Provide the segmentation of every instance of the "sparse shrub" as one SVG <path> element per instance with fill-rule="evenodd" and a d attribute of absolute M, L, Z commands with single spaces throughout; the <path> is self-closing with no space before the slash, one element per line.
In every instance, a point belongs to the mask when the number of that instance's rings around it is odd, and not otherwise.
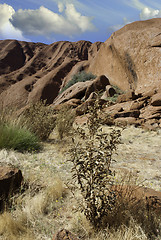
<path fill-rule="evenodd" d="M 115 90 L 117 94 L 122 95 L 120 94 L 126 93 L 117 86 L 116 85 L 112 85 L 112 86 Z"/>
<path fill-rule="evenodd" d="M 55 126 L 55 121 L 54 110 L 48 106 L 46 105 L 46 101 L 39 101 L 39 102 L 32 104 L 28 107 L 22 115 L 21 118 L 21 124 L 25 125 L 29 130 L 35 134 L 42 140 L 46 140 L 49 136 L 50 134 L 53 130 Z"/>
<path fill-rule="evenodd" d="M 74 85 L 75 83 L 80 82 L 84 82 L 88 81 L 92 79 L 94 79 L 97 77 L 91 73 L 87 73 L 84 71 L 80 71 L 82 72 L 79 72 L 73 76 L 71 80 L 66 84 L 60 92 L 60 94 L 70 87 Z"/>
<path fill-rule="evenodd" d="M 133 221 L 141 227 L 145 233 L 148 239 L 153 239 L 160 234 L 160 228 L 158 219 L 154 212 L 150 209 L 145 200 L 137 199 L 134 186 L 130 176 L 120 183 L 116 178 L 115 174 L 111 169 L 112 157 L 120 141 L 121 132 L 113 129 L 110 134 L 102 132 L 101 123 L 98 113 L 99 105 L 99 101 L 97 98 L 93 107 L 89 107 L 89 113 L 90 115 L 87 124 L 87 128 L 83 129 L 77 126 L 77 130 L 79 138 L 78 142 L 74 137 L 73 139 L 73 144 L 70 150 L 70 160 L 73 164 L 72 173 L 75 181 L 74 187 L 81 192 L 81 198 L 79 201 L 79 206 L 78 210 L 81 210 L 93 226 L 94 230 L 99 231 L 107 226 L 112 229 L 117 229 L 122 226 L 130 226 L 131 221 Z M 136 190 L 140 186 L 136 185 Z"/>
<path fill-rule="evenodd" d="M 75 118 L 75 112 L 73 111 L 72 110 L 69 106 L 66 106 L 62 107 L 62 108 L 57 115 L 56 122 L 56 128 L 58 132 L 59 138 L 61 139 L 65 136 L 69 135 L 72 130 L 73 123 Z"/>
<path fill-rule="evenodd" d="M 118 87 L 119 86 L 113 85 L 112 86 L 115 90 L 116 92 L 112 97 L 108 97 L 107 100 L 111 103 L 116 103 L 118 96 L 124 93 L 126 93 Z"/>
<path fill-rule="evenodd" d="M 40 150 L 41 146 L 37 137 L 28 130 L 26 128 L 22 128 L 18 125 L 11 124 L 7 123 L 2 124 L 2 121 L 0 124 L 0 149 L 4 149 L 3 148 L 16 150 L 21 152 L 28 151 L 35 151 Z"/>
<path fill-rule="evenodd" d="M 116 149 L 119 142 L 120 131 L 113 130 L 110 134 L 104 133 L 103 134 L 102 130 L 98 115 L 99 103 L 99 99 L 96 99 L 94 106 L 89 107 L 90 116 L 87 123 L 87 130 L 77 127 L 77 129 L 79 136 L 83 141 L 76 142 L 76 141 L 73 137 L 73 146 L 70 151 L 71 160 L 73 164 L 72 172 L 73 174 L 73 178 L 76 179 L 77 184 L 82 196 L 81 204 L 80 205 L 81 211 L 83 211 L 86 217 L 92 224 L 95 229 L 98 229 L 107 225 L 106 220 L 109 212 L 113 211 L 115 204 L 116 197 L 115 192 L 111 190 L 111 185 L 113 185 L 114 179 L 114 174 L 111 170 L 110 167 L 112 159 L 112 155 Z"/>

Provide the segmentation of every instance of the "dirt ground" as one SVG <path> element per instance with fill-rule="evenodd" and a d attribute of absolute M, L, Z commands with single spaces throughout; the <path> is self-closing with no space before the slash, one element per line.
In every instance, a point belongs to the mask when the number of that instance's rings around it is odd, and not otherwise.
<path fill-rule="evenodd" d="M 141 128 L 138 128 L 131 126 L 123 130 L 121 138 L 121 143 L 118 148 L 118 155 L 115 155 L 116 162 L 112 163 L 113 167 L 123 172 L 132 171 L 138 175 L 140 179 L 145 180 L 144 185 L 148 187 L 154 188 L 156 190 L 161 191 L 161 134 L 161 130 L 155 131 L 148 131 Z"/>
<path fill-rule="evenodd" d="M 51 189 L 55 189 L 55 185 L 58 181 L 58 193 L 56 190 L 56 195 L 61 195 L 64 190 L 59 185 L 59 180 L 60 181 L 66 184 L 71 178 L 71 170 L 72 164 L 68 161 L 69 157 L 66 151 L 68 148 L 71 141 L 70 137 L 58 142 L 57 135 L 53 133 L 49 142 L 44 144 L 44 150 L 39 153 L 27 153 L 23 154 L 14 151 L 0 150 L 0 164 L 11 164 L 21 169 L 25 180 L 30 183 L 30 187 L 29 192 L 24 197 L 21 204 L 18 204 L 14 211 L 11 212 L 9 216 L 14 216 L 19 222 L 24 214 L 28 220 L 27 231 L 29 230 L 33 233 L 37 240 L 43 239 L 46 240 L 52 239 L 53 234 L 61 228 L 65 228 L 82 236 L 88 231 L 85 228 L 86 222 L 84 226 L 80 221 L 80 217 L 76 215 L 75 210 L 76 201 L 72 194 L 69 194 L 64 198 L 53 201 L 53 196 L 50 197 L 51 193 Z M 118 147 L 117 152 L 113 157 L 117 161 L 113 161 L 111 166 L 116 172 L 116 179 L 122 176 L 129 176 L 130 171 L 136 178 L 137 184 L 143 183 L 143 185 L 152 188 L 156 190 L 161 191 L 161 138 L 161 130 L 155 131 L 149 131 L 131 126 L 121 129 L 121 142 Z M 146 236 L 142 238 L 131 232 L 130 231 L 131 237 L 119 237 L 109 238 L 110 239 L 124 239 L 128 240 L 135 239 L 147 239 Z M 48 215 L 44 214 L 44 203 L 43 198 L 47 199 L 45 209 L 48 208 Z M 103 130 L 108 132 L 113 129 L 103 125 Z M 28 240 L 29 238 L 23 238 L 16 236 L 16 238 L 9 238 L 12 239 L 21 239 Z M 9 239 L 4 237 L 6 233 L 5 232 L 1 239 Z M 124 233 L 117 233 L 121 236 Z M 100 239 L 91 237 L 90 239 Z M 103 240 L 108 238 L 102 237 Z"/>

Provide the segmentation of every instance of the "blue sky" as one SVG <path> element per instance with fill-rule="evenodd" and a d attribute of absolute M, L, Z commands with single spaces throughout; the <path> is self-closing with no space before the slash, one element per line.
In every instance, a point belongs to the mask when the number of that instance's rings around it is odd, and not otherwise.
<path fill-rule="evenodd" d="M 101 41 L 106 41 L 112 33 L 128 23 L 139 20 L 144 20 L 152 18 L 161 17 L 161 0 L 0 0 L 0 39 L 13 39 L 37 42 L 41 42 L 49 44 L 56 41 L 66 40 L 69 41 L 88 40 L 92 42 Z"/>

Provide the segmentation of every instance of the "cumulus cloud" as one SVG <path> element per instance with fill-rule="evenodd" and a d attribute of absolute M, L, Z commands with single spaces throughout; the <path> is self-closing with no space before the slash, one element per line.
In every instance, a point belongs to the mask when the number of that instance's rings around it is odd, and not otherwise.
<path fill-rule="evenodd" d="M 147 20 L 148 19 L 161 17 L 161 10 L 157 10 L 151 9 L 147 7 L 143 8 L 140 14 L 140 19 L 143 20 Z"/>
<path fill-rule="evenodd" d="M 21 31 L 17 29 L 11 24 L 10 20 L 15 12 L 15 10 L 10 6 L 6 4 L 0 4 L 0 14 L 1 18 L 0 25 L 0 38 L 3 39 L 13 39 L 24 40 L 29 41 L 29 39 L 24 38 Z"/>
<path fill-rule="evenodd" d="M 161 17 L 161 8 L 160 10 L 158 9 L 154 9 L 145 5 L 145 4 L 138 0 L 124 0 L 124 3 L 129 6 L 137 9 L 140 11 L 140 20 L 147 20 L 153 18 L 157 18 Z M 125 17 L 123 20 L 123 24 L 120 24 L 112 26 L 108 29 L 111 31 L 115 31 L 121 28 L 125 25 L 131 23 L 131 21 L 128 21 Z"/>
<path fill-rule="evenodd" d="M 42 6 L 38 9 L 34 10 L 29 9 L 25 10 L 20 9 L 12 15 L 12 19 L 10 21 L 14 27 L 15 27 L 23 32 L 24 34 L 29 35 L 47 35 L 49 36 L 53 34 L 61 34 L 72 37 L 74 35 L 88 31 L 94 31 L 95 29 L 94 25 L 92 23 L 92 19 L 89 17 L 81 15 L 76 9 L 74 5 L 70 3 L 65 5 L 59 1 L 58 6 L 59 11 L 61 14 L 56 13 Z"/>
<path fill-rule="evenodd" d="M 140 20 L 146 20 L 148 19 L 161 17 L 161 9 L 155 9 L 148 6 L 141 2 L 142 1 L 137 0 L 133 0 L 129 1 L 130 0 L 125 0 L 127 5 L 128 5 L 139 10 L 140 10 Z M 155 1 L 153 4 L 155 5 Z M 158 6 L 159 8 L 159 5 Z"/>

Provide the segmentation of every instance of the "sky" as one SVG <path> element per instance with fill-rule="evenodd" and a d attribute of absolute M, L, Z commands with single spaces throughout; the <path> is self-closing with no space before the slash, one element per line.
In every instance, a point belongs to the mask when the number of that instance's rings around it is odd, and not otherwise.
<path fill-rule="evenodd" d="M 161 0 L 0 0 L 0 40 L 9 39 L 15 39 L 25 41 L 40 42 L 48 44 L 58 41 L 72 41 L 87 40 L 93 42 L 100 41 L 104 42 L 109 38 L 112 33 L 127 24 L 135 21 L 161 17 Z"/>

